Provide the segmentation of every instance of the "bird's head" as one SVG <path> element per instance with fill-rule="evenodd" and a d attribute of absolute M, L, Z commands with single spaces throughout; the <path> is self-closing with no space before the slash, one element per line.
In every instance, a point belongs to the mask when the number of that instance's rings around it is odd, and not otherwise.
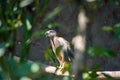
<path fill-rule="evenodd" d="M 47 36 L 45 37 L 50 37 L 51 38 L 57 35 L 56 31 L 54 30 L 49 30 L 47 31 L 46 31 L 45 35 Z"/>

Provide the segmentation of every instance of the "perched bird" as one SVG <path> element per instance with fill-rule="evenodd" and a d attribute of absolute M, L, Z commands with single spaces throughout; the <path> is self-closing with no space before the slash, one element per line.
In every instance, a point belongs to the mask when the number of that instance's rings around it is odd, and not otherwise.
<path fill-rule="evenodd" d="M 64 67 L 67 62 L 71 62 L 73 57 L 74 57 L 72 52 L 68 41 L 61 37 L 57 36 L 57 32 L 54 30 L 49 30 L 45 33 L 46 35 L 46 36 L 50 38 L 50 43 L 53 51 L 56 57 L 59 62 L 60 66 L 58 67 L 63 68 L 64 68 Z M 56 49 L 58 48 L 61 47 L 60 51 L 58 52 L 60 53 L 56 53 Z"/>

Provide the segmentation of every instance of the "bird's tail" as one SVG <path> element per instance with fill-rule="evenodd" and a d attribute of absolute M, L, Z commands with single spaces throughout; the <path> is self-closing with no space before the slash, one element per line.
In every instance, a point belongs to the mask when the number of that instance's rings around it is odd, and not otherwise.
<path fill-rule="evenodd" d="M 70 50 L 65 51 L 67 52 L 63 52 L 65 53 L 64 56 L 66 58 L 63 58 L 67 61 L 71 61 L 70 62 L 73 60 L 74 56 L 73 52 Z"/>

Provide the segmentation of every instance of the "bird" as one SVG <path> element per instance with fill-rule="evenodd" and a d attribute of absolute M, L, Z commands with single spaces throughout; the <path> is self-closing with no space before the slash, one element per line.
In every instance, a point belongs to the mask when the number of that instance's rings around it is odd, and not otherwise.
<path fill-rule="evenodd" d="M 56 57 L 60 65 L 59 64 L 59 68 L 64 68 L 65 66 L 68 62 L 72 62 L 72 60 L 74 57 L 74 56 L 69 43 L 67 40 L 62 37 L 58 36 L 56 31 L 54 30 L 48 30 L 48 32 L 47 30 L 45 34 L 47 38 L 48 37 L 49 37 L 51 46 L 52 48 L 52 50 Z M 57 51 L 58 47 L 60 51 L 57 53 Z"/>

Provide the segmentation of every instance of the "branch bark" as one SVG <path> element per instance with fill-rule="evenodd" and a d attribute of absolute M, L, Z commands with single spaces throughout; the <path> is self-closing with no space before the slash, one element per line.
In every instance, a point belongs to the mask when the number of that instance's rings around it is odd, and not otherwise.
<path fill-rule="evenodd" d="M 107 80 L 105 76 L 104 77 L 103 73 L 108 75 L 116 79 L 120 79 L 120 71 L 97 71 L 98 76 L 99 75 L 97 79 L 100 80 Z"/>
<path fill-rule="evenodd" d="M 61 70 L 56 67 L 42 64 L 45 65 L 39 69 L 42 70 L 40 71 L 47 73 L 54 74 L 58 76 L 68 76 L 75 77 L 74 73 L 73 75 L 69 75 L 71 74 L 67 71 L 63 73 L 62 72 Z M 103 74 L 103 73 L 108 75 L 116 79 L 120 79 L 120 71 L 97 71 L 98 77 L 97 76 L 96 80 L 107 80 L 107 79 Z M 19 57 L 15 56 L 14 55 L 14 59 L 17 61 L 21 60 L 20 59 Z M 28 60 L 29 63 L 34 63 L 34 61 Z"/>

